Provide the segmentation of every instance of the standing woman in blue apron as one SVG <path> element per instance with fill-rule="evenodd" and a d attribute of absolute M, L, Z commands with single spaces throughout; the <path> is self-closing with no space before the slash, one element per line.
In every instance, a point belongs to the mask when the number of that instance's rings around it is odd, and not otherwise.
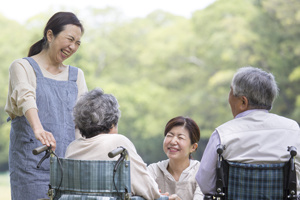
<path fill-rule="evenodd" d="M 78 19 L 73 13 L 67 12 L 58 12 L 51 17 L 45 27 L 42 39 L 30 47 L 28 57 L 15 60 L 11 65 L 9 71 L 9 88 L 7 101 L 5 109 L 11 120 L 11 124 L 9 154 L 9 163 L 11 190 L 12 200 L 36 200 L 42 198 L 47 198 L 47 193 L 50 175 L 49 170 L 50 163 L 48 159 L 42 163 L 41 167 L 37 170 L 37 164 L 44 154 L 36 155 L 31 154 L 33 149 L 44 144 L 48 146 L 52 146 L 58 156 L 63 157 L 69 143 L 75 139 L 75 127 L 72 116 L 72 110 L 78 97 L 88 91 L 84 77 L 83 71 L 77 68 L 62 63 L 75 53 L 79 47 L 81 42 L 80 40 L 84 30 L 82 25 Z"/>

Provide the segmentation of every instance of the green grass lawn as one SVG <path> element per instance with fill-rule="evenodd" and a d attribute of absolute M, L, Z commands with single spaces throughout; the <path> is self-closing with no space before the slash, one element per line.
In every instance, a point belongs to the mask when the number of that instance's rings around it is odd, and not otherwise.
<path fill-rule="evenodd" d="M 9 175 L 8 173 L 0 173 L 0 194 L 1 200 L 11 200 L 10 192 Z"/>

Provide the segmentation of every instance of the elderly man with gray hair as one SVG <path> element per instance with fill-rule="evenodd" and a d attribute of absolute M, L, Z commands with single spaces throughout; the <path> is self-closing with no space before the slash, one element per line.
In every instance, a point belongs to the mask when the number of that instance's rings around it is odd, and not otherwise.
<path fill-rule="evenodd" d="M 287 146 L 293 146 L 300 150 L 300 131 L 299 126 L 295 121 L 275 114 L 269 113 L 272 107 L 273 102 L 279 92 L 273 75 L 257 68 L 249 67 L 244 67 L 239 69 L 233 78 L 228 99 L 234 119 L 223 124 L 216 129 L 211 136 L 204 152 L 198 172 L 196 176 L 196 179 L 203 193 L 213 195 L 216 190 L 216 176 L 217 154 L 216 149 L 219 144 L 225 145 L 226 149 L 222 154 L 224 159 L 235 162 L 250 163 L 272 163 L 285 162 L 289 160 L 289 155 L 287 151 Z M 300 153 L 299 151 L 295 159 L 297 175 L 297 190 L 300 191 L 299 185 L 300 175 Z"/>
<path fill-rule="evenodd" d="M 131 166 L 130 170 L 131 176 L 131 190 L 134 195 L 142 196 L 146 199 L 156 199 L 160 198 L 158 186 L 153 178 L 149 174 L 147 170 L 146 165 L 140 156 L 138 155 L 134 145 L 128 138 L 123 135 L 118 134 L 118 123 L 120 116 L 119 104 L 114 96 L 110 94 L 106 94 L 100 89 L 95 89 L 81 96 L 74 108 L 73 114 L 76 127 L 80 130 L 80 132 L 83 137 L 75 140 L 68 146 L 65 156 L 67 158 L 85 160 L 116 160 L 117 158 L 108 158 L 108 152 L 118 147 L 122 146 L 127 149 L 130 159 Z"/>

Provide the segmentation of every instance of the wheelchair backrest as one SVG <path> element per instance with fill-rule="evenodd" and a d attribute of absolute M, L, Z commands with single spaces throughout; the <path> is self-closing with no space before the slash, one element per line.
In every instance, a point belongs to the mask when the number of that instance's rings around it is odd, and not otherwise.
<path fill-rule="evenodd" d="M 269 164 L 251 164 L 228 162 L 224 162 L 224 168 L 227 172 L 224 173 L 225 178 L 227 187 L 226 195 L 226 199 L 230 199 L 234 200 L 238 199 L 245 200 L 263 200 L 267 199 L 278 200 L 283 200 L 285 195 L 285 181 L 286 173 L 289 169 L 287 167 L 288 163 Z"/>
<path fill-rule="evenodd" d="M 122 161 L 115 174 L 114 180 L 115 180 L 117 191 L 115 188 L 113 178 L 113 173 L 115 165 L 117 161 L 81 160 L 68 159 L 52 157 L 50 159 L 50 184 L 52 188 L 57 195 L 55 196 L 62 196 L 63 194 L 86 195 L 99 196 L 118 197 L 123 194 L 127 193 L 131 194 L 130 169 L 130 161 Z"/>
<path fill-rule="evenodd" d="M 260 200 L 270 199 L 274 200 L 297 199 L 297 182 L 294 158 L 297 154 L 297 149 L 289 145 L 288 150 L 290 153 L 290 157 L 289 161 L 280 163 L 271 163 L 261 164 L 233 162 L 225 160 L 222 155 L 222 154 L 225 149 L 225 145 L 218 145 L 217 150 L 218 155 L 217 170 L 216 193 L 214 196 L 219 199 L 232 200 L 253 200 L 251 199 Z M 205 199 L 211 198 L 212 196 L 206 194 Z"/>

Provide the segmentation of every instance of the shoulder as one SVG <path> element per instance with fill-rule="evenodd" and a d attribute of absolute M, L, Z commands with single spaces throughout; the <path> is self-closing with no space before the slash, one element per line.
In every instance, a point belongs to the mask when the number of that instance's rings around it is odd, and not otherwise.
<path fill-rule="evenodd" d="M 83 138 L 79 138 L 77 139 L 76 139 L 70 143 L 67 147 L 65 155 L 67 157 L 70 153 L 71 152 L 72 152 L 74 148 L 77 149 L 78 149 L 77 146 L 83 142 L 81 141 L 85 139 Z"/>
<path fill-rule="evenodd" d="M 35 72 L 31 65 L 30 64 L 26 59 L 24 59 L 20 58 L 22 59 L 17 59 L 12 62 L 9 69 L 10 78 L 15 81 L 25 80 L 31 83 L 32 84 L 34 84 L 35 80 Z"/>
<path fill-rule="evenodd" d="M 30 64 L 26 59 L 20 58 L 15 60 L 11 63 L 10 68 L 11 69 L 20 69 L 20 67 L 23 67 L 25 69 L 32 69 L 32 68 Z"/>
<path fill-rule="evenodd" d="M 73 68 L 73 70 L 77 70 L 77 74 L 78 78 L 83 79 L 84 79 L 84 74 L 83 70 L 79 68 L 74 66 L 68 65 L 69 68 Z"/>
<path fill-rule="evenodd" d="M 26 59 L 22 58 L 17 58 L 19 59 L 15 59 L 12 63 L 13 64 L 19 63 L 20 64 L 29 64 L 29 63 Z"/>
<path fill-rule="evenodd" d="M 76 68 L 78 69 L 77 78 L 77 83 L 79 91 L 78 92 L 78 96 L 81 96 L 83 94 L 88 91 L 88 90 L 85 79 L 84 74 L 84 73 L 80 68 Z"/>
<path fill-rule="evenodd" d="M 200 162 L 197 160 L 190 160 L 190 169 L 193 170 L 198 171 L 198 170 L 200 166 Z"/>
<path fill-rule="evenodd" d="M 229 126 L 233 123 L 236 123 L 236 120 L 240 119 L 238 118 L 236 119 L 232 119 L 222 124 L 215 129 L 220 129 L 224 127 Z"/>
<path fill-rule="evenodd" d="M 190 164 L 189 167 L 184 170 L 183 173 L 186 174 L 187 177 L 193 177 L 193 180 L 196 175 L 198 171 L 200 166 L 200 162 L 196 160 L 190 160 Z"/>
<path fill-rule="evenodd" d="M 162 161 L 158 161 L 160 162 L 150 164 L 147 168 L 150 173 L 154 176 L 157 177 L 157 176 L 161 176 L 162 173 L 163 175 L 163 171 L 165 171 L 167 167 L 168 163 L 168 160 L 164 160 Z"/>
<path fill-rule="evenodd" d="M 84 74 L 83 70 L 77 67 L 70 65 L 65 65 L 69 68 L 73 68 L 72 69 L 77 71 L 78 72 L 78 76 L 80 77 L 84 76 Z"/>
<path fill-rule="evenodd" d="M 154 171 L 157 169 L 158 169 L 158 163 L 151 163 L 153 164 L 149 164 L 147 167 L 149 170 Z"/>
<path fill-rule="evenodd" d="M 71 147 L 69 146 L 73 146 L 83 143 L 86 139 L 84 137 L 79 137 L 81 138 L 78 138 L 72 141 L 68 146 Z"/>
<path fill-rule="evenodd" d="M 190 162 L 191 164 L 189 165 L 194 166 L 199 166 L 200 165 L 200 161 L 196 160 L 192 160 L 191 158 Z"/>
<path fill-rule="evenodd" d="M 272 113 L 268 113 L 268 115 L 272 116 L 274 118 L 278 118 L 278 121 L 280 121 L 288 127 L 295 129 L 299 129 L 299 125 L 295 120 L 288 118 L 275 114 Z"/>
<path fill-rule="evenodd" d="M 149 169 L 154 170 L 161 170 L 166 169 L 169 162 L 168 158 L 167 160 L 160 161 L 156 163 L 153 163 L 148 166 Z"/>
<path fill-rule="evenodd" d="M 121 134 L 107 134 L 110 136 L 114 138 L 114 140 L 125 142 L 130 143 L 132 144 L 133 143 L 129 140 L 130 139 L 125 136 Z"/>
<path fill-rule="evenodd" d="M 81 69 L 76 67 L 78 70 L 78 75 L 84 76 L 84 73 L 82 69 L 81 71 Z"/>
<path fill-rule="evenodd" d="M 106 141 L 107 141 L 115 146 L 121 146 L 127 149 L 129 153 L 137 152 L 136 151 L 134 144 L 125 136 L 121 134 L 105 134 L 102 136 L 104 136 Z"/>

